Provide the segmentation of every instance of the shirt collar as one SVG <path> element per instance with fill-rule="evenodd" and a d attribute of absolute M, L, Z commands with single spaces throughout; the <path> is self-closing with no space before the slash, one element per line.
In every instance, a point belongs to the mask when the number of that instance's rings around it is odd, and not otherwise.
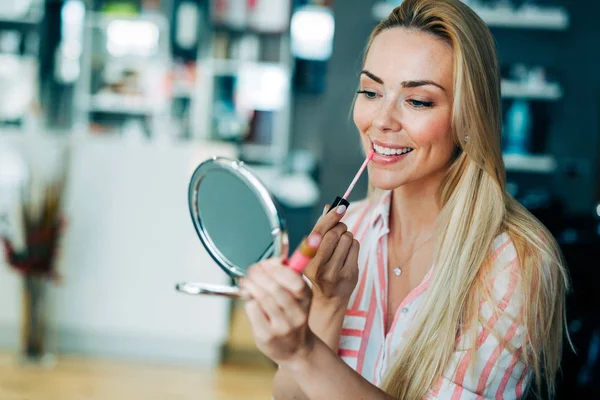
<path fill-rule="evenodd" d="M 370 222 L 370 227 L 375 227 L 378 223 L 382 222 L 382 228 L 387 229 L 388 225 L 392 192 L 391 190 L 381 190 L 375 189 L 375 192 L 373 194 L 373 203 Z"/>

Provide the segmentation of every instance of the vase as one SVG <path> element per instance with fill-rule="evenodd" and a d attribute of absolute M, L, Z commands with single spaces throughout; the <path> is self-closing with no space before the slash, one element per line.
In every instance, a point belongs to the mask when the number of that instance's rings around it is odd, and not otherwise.
<path fill-rule="evenodd" d="M 50 325 L 50 281 L 47 276 L 41 275 L 24 275 L 23 281 L 22 324 L 21 347 L 20 355 L 21 361 L 27 364 L 36 364 L 41 366 L 50 367 L 55 365 L 56 359 L 53 353 L 51 336 L 52 332 Z"/>

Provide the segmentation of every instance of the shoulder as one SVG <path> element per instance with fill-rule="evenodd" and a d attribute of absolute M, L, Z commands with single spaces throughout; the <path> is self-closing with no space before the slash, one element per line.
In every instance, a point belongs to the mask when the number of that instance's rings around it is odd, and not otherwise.
<path fill-rule="evenodd" d="M 529 235 L 523 235 L 502 233 L 493 242 L 488 260 L 480 274 L 480 288 L 483 288 L 483 301 L 488 303 L 493 309 L 505 312 L 527 324 L 530 328 L 536 325 L 545 324 L 554 317 L 554 309 L 560 309 L 568 284 L 568 280 L 565 267 L 552 239 L 546 232 L 541 230 Z M 523 321 L 524 314 L 536 320 Z"/>
<path fill-rule="evenodd" d="M 494 239 L 489 250 L 490 254 L 487 260 L 487 268 L 486 273 L 493 275 L 506 273 L 511 267 L 518 267 L 518 257 L 517 250 L 512 239 L 507 232 L 503 232 Z"/>
<path fill-rule="evenodd" d="M 515 329 L 515 324 L 520 326 L 523 322 L 522 316 L 526 295 L 522 282 L 522 273 L 517 250 L 513 241 L 507 233 L 502 233 L 495 238 L 490 248 L 490 254 L 481 278 L 482 297 L 480 303 L 480 318 L 487 322 L 488 327 L 505 337 L 511 329 Z"/>
<path fill-rule="evenodd" d="M 503 232 L 494 239 L 490 247 L 488 256 L 485 267 L 482 272 L 482 277 L 483 285 L 494 300 L 506 299 L 507 295 L 514 294 L 518 287 L 520 272 L 520 266 L 519 259 L 515 245 L 508 233 Z"/>
<path fill-rule="evenodd" d="M 444 399 L 455 398 L 458 393 L 460 398 L 520 398 L 530 380 L 523 353 L 527 344 L 527 329 L 523 317 L 525 291 L 522 286 L 519 260 L 515 244 L 508 232 L 504 232 L 494 238 L 488 249 L 488 255 L 480 274 L 474 299 L 475 313 L 472 322 L 462 326 L 452 358 L 442 378 L 435 389 L 430 392 L 430 399 Z"/>

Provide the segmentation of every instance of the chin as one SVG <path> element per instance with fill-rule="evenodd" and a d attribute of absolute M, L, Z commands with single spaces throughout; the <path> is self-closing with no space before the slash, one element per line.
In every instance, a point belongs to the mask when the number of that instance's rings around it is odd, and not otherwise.
<path fill-rule="evenodd" d="M 369 179 L 372 186 L 378 189 L 385 190 L 393 190 L 401 186 L 405 183 L 404 179 L 399 179 L 396 172 L 395 176 L 388 176 L 393 174 L 383 174 L 379 171 L 369 174 Z"/>
<path fill-rule="evenodd" d="M 372 186 L 377 189 L 379 189 L 385 191 L 391 191 L 403 185 L 401 184 L 397 184 L 385 182 L 386 183 L 379 183 L 371 182 Z"/>

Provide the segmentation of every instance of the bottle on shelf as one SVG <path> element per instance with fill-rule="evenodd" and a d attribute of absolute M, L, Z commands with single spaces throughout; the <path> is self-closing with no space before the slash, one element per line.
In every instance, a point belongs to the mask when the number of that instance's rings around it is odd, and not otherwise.
<path fill-rule="evenodd" d="M 508 111 L 506 124 L 504 132 L 505 136 L 505 153 L 510 154 L 528 154 L 530 150 L 530 146 L 532 126 L 532 117 L 530 105 L 528 101 L 521 99 L 515 99 Z"/>
<path fill-rule="evenodd" d="M 284 33 L 289 27 L 291 8 L 292 5 L 290 0 L 249 0 L 248 3 L 249 7 L 248 22 L 248 26 L 255 31 L 267 33 Z"/>

